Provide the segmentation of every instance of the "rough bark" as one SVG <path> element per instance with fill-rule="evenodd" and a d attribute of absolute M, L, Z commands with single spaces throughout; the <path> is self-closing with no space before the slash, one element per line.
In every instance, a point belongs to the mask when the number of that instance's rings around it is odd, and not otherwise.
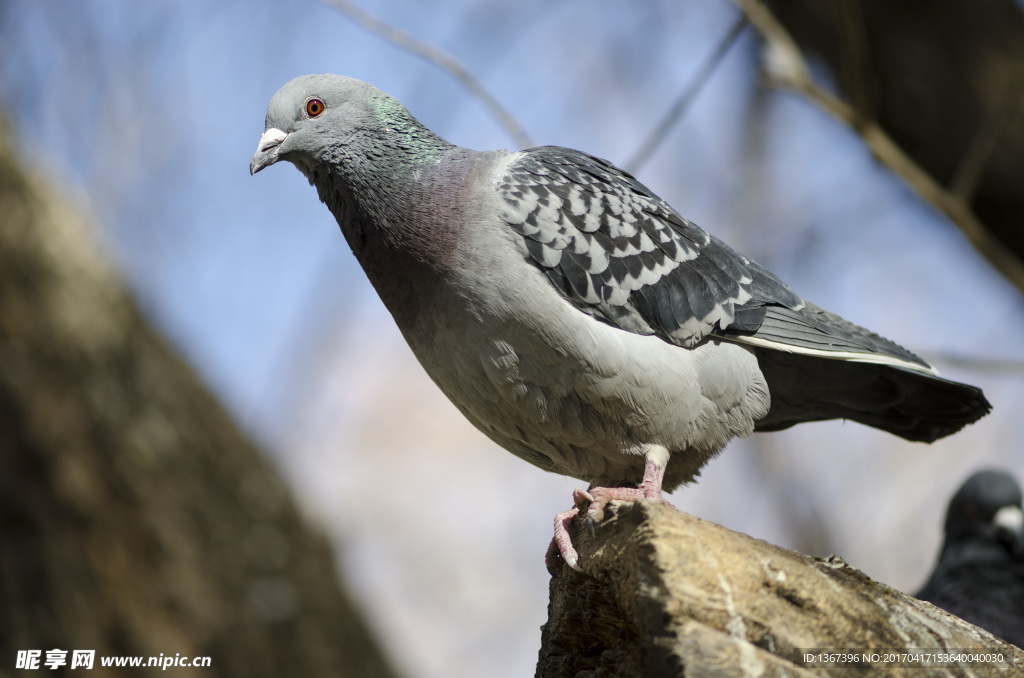
<path fill-rule="evenodd" d="M 896 668 L 884 659 L 887 651 L 918 649 L 932 653 L 969 649 L 1003 654 L 1004 666 L 968 664 L 914 668 L 914 677 L 964 676 L 1005 678 L 1024 668 L 1024 652 L 951 615 L 873 580 L 836 557 L 815 558 L 787 550 L 651 502 L 613 503 L 592 538 L 575 520 L 573 539 L 581 555 L 582 574 L 563 565 L 550 582 L 549 620 L 542 629 L 542 646 L 536 675 L 540 678 L 585 677 L 655 678 L 686 677 L 860 676 Z M 829 668 L 804 656 L 823 649 L 856 651 L 857 656 L 880 654 L 874 663 L 861 661 Z"/>
<path fill-rule="evenodd" d="M 17 650 L 77 649 L 97 651 L 93 675 L 150 675 L 154 669 L 102 668 L 101 655 L 210 656 L 210 669 L 168 669 L 166 675 L 246 676 L 329 676 L 391 678 L 393 674 L 338 580 L 328 543 L 302 522 L 282 482 L 192 372 L 145 321 L 119 281 L 97 253 L 83 217 L 38 179 L 22 172 L 4 135 L 0 148 L 0 676 L 14 675 Z"/>

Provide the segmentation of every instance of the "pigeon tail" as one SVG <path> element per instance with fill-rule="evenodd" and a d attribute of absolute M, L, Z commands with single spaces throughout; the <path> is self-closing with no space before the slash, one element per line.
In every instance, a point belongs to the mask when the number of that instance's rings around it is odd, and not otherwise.
<path fill-rule="evenodd" d="M 771 393 L 771 406 L 768 415 L 755 424 L 755 431 L 779 431 L 803 422 L 846 419 L 877 428 L 911 441 L 929 443 L 954 433 L 988 413 L 992 407 L 978 388 L 900 366 L 822 358 L 774 350 L 758 349 L 757 356 Z"/>

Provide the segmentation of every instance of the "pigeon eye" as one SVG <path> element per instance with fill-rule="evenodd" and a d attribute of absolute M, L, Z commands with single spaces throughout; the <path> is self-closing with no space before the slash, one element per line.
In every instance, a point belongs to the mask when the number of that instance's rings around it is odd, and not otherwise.
<path fill-rule="evenodd" d="M 325 110 L 325 106 L 321 100 L 313 98 L 306 102 L 306 113 L 311 118 L 317 117 Z"/>

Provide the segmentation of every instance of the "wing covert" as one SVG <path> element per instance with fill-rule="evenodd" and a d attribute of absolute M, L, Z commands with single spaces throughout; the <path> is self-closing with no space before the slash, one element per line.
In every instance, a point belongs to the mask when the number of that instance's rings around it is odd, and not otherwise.
<path fill-rule="evenodd" d="M 800 310 L 804 302 L 776 277 L 684 218 L 631 176 L 604 160 L 557 146 L 529 150 L 512 163 L 497 185 L 506 205 L 500 217 L 522 238 L 529 260 L 543 271 L 565 298 L 581 310 L 622 329 L 643 334 L 657 334 L 669 342 L 691 347 L 713 331 L 754 332 L 764 319 L 766 303 Z"/>

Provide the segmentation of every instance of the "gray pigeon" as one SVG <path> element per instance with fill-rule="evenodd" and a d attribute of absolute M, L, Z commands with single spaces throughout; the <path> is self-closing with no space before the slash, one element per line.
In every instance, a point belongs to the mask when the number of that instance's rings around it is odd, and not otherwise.
<path fill-rule="evenodd" d="M 979 389 L 939 378 L 935 370 L 909 351 L 802 299 L 775 276 L 687 220 L 629 174 L 601 159 L 567 148 L 541 147 L 519 152 L 478 152 L 457 147 L 429 131 L 398 101 L 367 83 L 335 75 L 308 75 L 288 82 L 270 101 L 263 135 L 249 168 L 253 174 L 283 159 L 296 165 L 334 215 L 348 243 L 424 369 L 461 412 L 493 441 L 539 468 L 590 482 L 590 490 L 574 492 L 576 507 L 556 517 L 553 545 L 571 567 L 579 566 L 566 526 L 586 506 L 589 528 L 611 499 L 654 499 L 688 481 L 735 436 L 784 429 L 801 422 L 846 418 L 916 441 L 931 442 L 981 418 L 991 408 Z"/>
<path fill-rule="evenodd" d="M 945 522 L 945 539 L 935 568 L 928 581 L 916 596 L 966 620 L 1017 646 L 1024 648 L 1024 517 L 1021 488 L 1011 474 L 997 470 L 982 470 L 968 478 L 950 501 Z"/>

